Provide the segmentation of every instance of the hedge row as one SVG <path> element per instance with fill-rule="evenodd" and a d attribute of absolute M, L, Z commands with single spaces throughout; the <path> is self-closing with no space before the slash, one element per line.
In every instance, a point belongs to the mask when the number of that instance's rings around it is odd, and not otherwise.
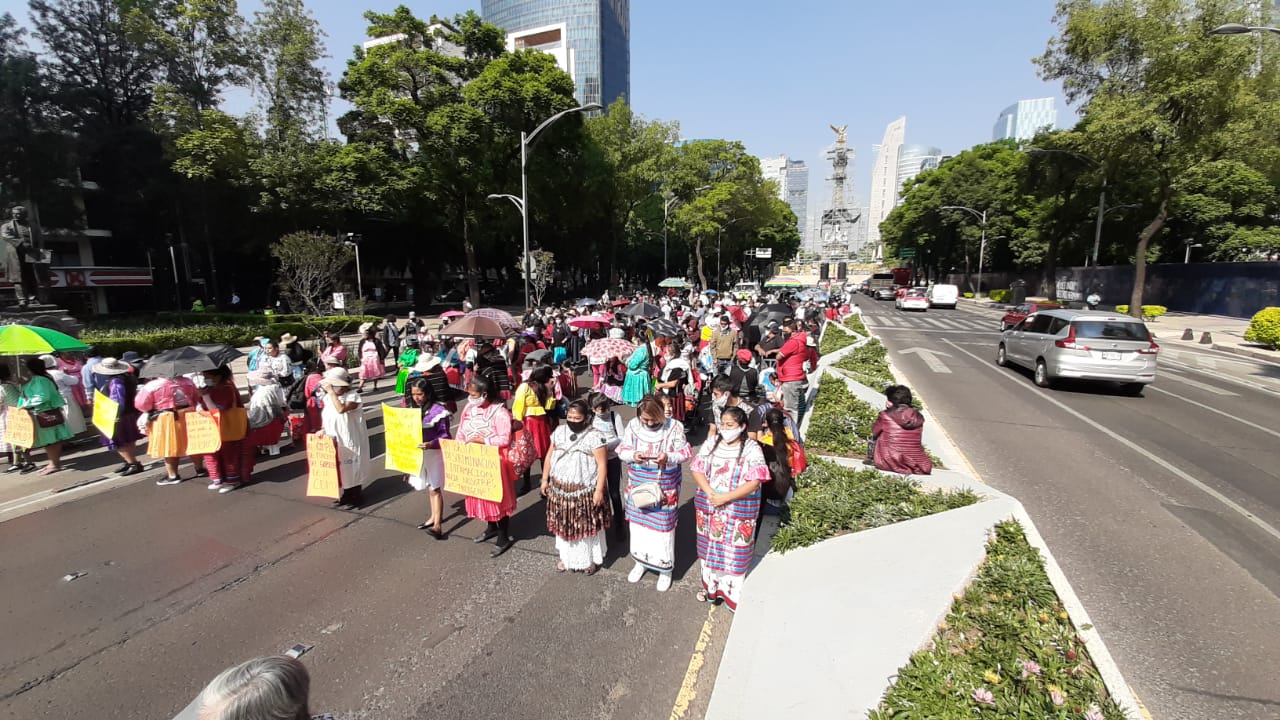
<path fill-rule="evenodd" d="M 877 410 L 854 396 L 841 379 L 824 377 L 820 383 L 820 389 L 810 413 L 809 427 L 804 439 L 806 449 L 811 453 L 848 457 L 867 457 L 867 442 L 878 414 Z"/>
<path fill-rule="evenodd" d="M 828 327 L 833 323 L 827 323 L 828 326 L 823 333 L 819 345 L 819 350 L 820 356 L 825 356 L 857 342 L 857 338 L 839 329 Z"/>
<path fill-rule="evenodd" d="M 1254 315 L 1244 336 L 1245 340 L 1267 346 L 1273 349 L 1280 349 L 1280 307 L 1269 307 L 1261 310 Z"/>
<path fill-rule="evenodd" d="M 1143 305 L 1141 308 L 1144 318 L 1153 320 L 1166 314 L 1168 309 L 1164 306 L 1152 305 Z M 1116 312 L 1122 314 L 1129 314 L 1130 305 L 1116 305 Z"/>
<path fill-rule="evenodd" d="M 860 314 L 851 314 L 845 318 L 844 323 L 845 327 L 854 332 L 864 337 L 870 335 Z"/>
<path fill-rule="evenodd" d="M 895 382 L 894 378 L 888 367 L 886 349 L 878 338 L 872 338 L 869 342 L 851 352 L 835 364 L 834 367 L 849 374 L 854 379 L 869 387 L 882 389 Z"/>
<path fill-rule="evenodd" d="M 86 342 L 92 344 L 100 355 L 118 357 L 126 351 L 132 350 L 144 356 L 187 345 L 206 344 L 224 344 L 234 347 L 251 345 L 254 337 L 267 336 L 277 339 L 288 332 L 304 340 L 316 338 L 325 330 L 353 334 L 363 322 L 379 322 L 379 318 L 372 316 L 339 316 L 307 318 L 303 321 L 265 323 L 263 316 L 256 316 L 257 323 L 226 324 L 219 322 L 173 326 L 143 326 L 124 331 L 120 328 L 90 328 L 80 336 Z"/>

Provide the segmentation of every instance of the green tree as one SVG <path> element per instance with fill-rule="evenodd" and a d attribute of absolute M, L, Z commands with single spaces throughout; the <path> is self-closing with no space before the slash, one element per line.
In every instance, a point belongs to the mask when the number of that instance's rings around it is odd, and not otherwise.
<path fill-rule="evenodd" d="M 326 314 L 330 304 L 330 297 L 343 273 L 354 257 L 353 251 L 337 237 L 311 232 L 297 232 L 284 235 L 272 245 L 270 251 L 278 266 L 277 285 L 283 296 L 296 308 L 317 316 Z"/>
<path fill-rule="evenodd" d="M 56 113 L 50 102 L 50 87 L 40 70 L 37 56 L 29 50 L 24 41 L 24 32 L 9 13 L 0 14 L 0 212 L 7 212 L 11 203 L 20 202 L 30 205 L 34 197 L 52 191 L 66 166 L 65 157 L 66 143 L 56 124 Z"/>
<path fill-rule="evenodd" d="M 1181 190 L 1178 180 L 1205 164 L 1244 150 L 1250 139 L 1275 147 L 1275 98 L 1258 95 L 1274 74 L 1274 67 L 1255 72 L 1259 55 L 1253 43 L 1227 42 L 1205 33 L 1218 25 L 1247 16 L 1245 3 L 1226 0 L 1110 0 L 1058 0 L 1056 18 L 1060 30 L 1038 62 L 1042 78 L 1062 81 L 1069 102 L 1081 104 L 1084 116 L 1079 127 L 1088 156 L 1099 159 L 1107 177 L 1144 177 L 1146 194 L 1140 200 L 1149 215 L 1134 247 L 1135 279 L 1129 305 L 1135 314 L 1140 313 L 1149 249 L 1167 223 Z"/>
<path fill-rule="evenodd" d="M 318 23 L 301 0 L 264 0 L 263 9 L 255 13 L 254 20 L 248 34 L 252 57 L 257 58 L 251 69 L 254 91 L 261 96 L 261 104 L 266 120 L 268 137 L 273 145 L 286 145 L 312 136 L 321 131 L 327 107 L 326 73 L 318 64 L 326 55 L 323 39 L 325 35 Z"/>

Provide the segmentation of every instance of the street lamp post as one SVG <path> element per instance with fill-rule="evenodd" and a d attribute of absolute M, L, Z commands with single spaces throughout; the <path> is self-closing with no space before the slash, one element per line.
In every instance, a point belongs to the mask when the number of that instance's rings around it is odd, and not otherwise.
<path fill-rule="evenodd" d="M 1207 32 L 1208 35 L 1235 35 L 1253 33 L 1261 33 L 1268 32 L 1280 35 L 1280 28 L 1263 26 L 1249 26 L 1238 23 L 1228 23 L 1213 29 Z"/>
<path fill-rule="evenodd" d="M 1193 240 L 1189 239 L 1184 242 L 1186 249 L 1184 259 L 1184 264 L 1189 264 L 1193 248 L 1198 248 L 1203 247 L 1203 243 L 1195 243 Z"/>
<path fill-rule="evenodd" d="M 987 211 L 978 211 L 972 208 L 963 206 L 944 206 L 940 209 L 949 210 L 962 210 L 970 213 L 979 219 L 981 227 L 981 235 L 980 248 L 978 262 L 978 277 L 975 298 L 980 298 L 982 285 L 983 273 L 983 262 L 985 254 L 986 231 L 988 218 Z"/>
<path fill-rule="evenodd" d="M 664 249 L 663 264 L 663 269 L 664 279 L 669 276 L 668 263 L 668 223 L 670 210 L 680 199 L 673 194 L 669 196 L 664 195 L 664 213 L 663 236 Z M 693 191 L 695 194 L 710 189 L 710 185 L 697 188 Z"/>
<path fill-rule="evenodd" d="M 521 194 L 519 198 L 506 194 L 488 194 L 489 201 L 504 198 L 510 199 L 519 209 L 522 219 L 523 252 L 522 263 L 524 282 L 525 308 L 530 307 L 530 259 L 527 160 L 529 147 L 545 129 L 568 114 L 602 110 L 603 106 L 598 103 L 590 103 L 582 106 L 563 111 L 545 120 L 530 133 L 521 131 L 520 157 L 521 161 Z"/>
<path fill-rule="evenodd" d="M 357 269 L 357 293 L 359 301 L 363 299 L 362 276 L 360 257 L 360 242 L 362 238 L 361 234 L 351 233 L 347 233 L 347 239 L 343 244 L 354 249 Z"/>

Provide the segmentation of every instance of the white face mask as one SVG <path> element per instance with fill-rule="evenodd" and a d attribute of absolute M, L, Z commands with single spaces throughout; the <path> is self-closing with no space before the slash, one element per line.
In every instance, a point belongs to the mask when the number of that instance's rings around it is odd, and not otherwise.
<path fill-rule="evenodd" d="M 468 405 L 470 406 L 477 407 L 481 406 L 485 403 L 485 399 L 482 395 L 477 397 L 468 397 Z"/>
<path fill-rule="evenodd" d="M 742 433 L 742 428 L 738 427 L 733 428 L 723 428 L 718 431 L 724 442 L 732 443 L 738 440 Z"/>
<path fill-rule="evenodd" d="M 728 398 L 727 394 L 716 397 L 713 396 L 712 403 L 714 408 L 718 410 L 722 410 L 727 407 Z"/>

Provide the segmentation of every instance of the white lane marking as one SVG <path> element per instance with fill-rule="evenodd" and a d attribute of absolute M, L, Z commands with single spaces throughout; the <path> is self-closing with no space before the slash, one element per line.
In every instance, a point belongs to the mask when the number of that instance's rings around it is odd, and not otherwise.
<path fill-rule="evenodd" d="M 1231 419 L 1239 423 L 1271 435 L 1280 438 L 1280 432 L 1256 423 L 1249 421 L 1203 403 L 1183 397 L 1174 393 L 1152 385 L 1148 385 L 1146 389 L 1170 396 L 1203 409 Z"/>
<path fill-rule="evenodd" d="M 932 372 L 942 374 L 951 374 L 952 372 L 938 356 L 947 357 L 951 357 L 950 354 L 943 352 L 926 348 L 914 347 L 897 351 L 904 355 L 913 354 L 918 355 Z"/>
<path fill-rule="evenodd" d="M 1137 453 L 1215 499 L 1250 522 L 1275 539 L 1280 542 L 1280 530 L 1269 524 L 1230 498 L 1176 466 L 1125 437 L 1121 432 L 1112 430 L 1050 396 L 1048 392 L 1019 381 L 1016 386 L 1039 396 L 1046 401 Z M 956 350 L 979 361 L 981 366 L 1003 375 L 1003 371 L 982 358 L 944 339 L 942 342 L 952 345 Z"/>
<path fill-rule="evenodd" d="M 945 334 L 984 335 L 998 336 L 999 332 L 995 329 L 983 330 L 936 329 L 920 328 L 910 328 L 878 327 L 873 328 L 878 331 L 882 330 L 890 332 L 911 332 L 935 334 L 936 333 Z"/>
<path fill-rule="evenodd" d="M 1185 377 L 1181 373 L 1170 368 L 1165 368 L 1162 374 L 1168 377 L 1175 381 L 1191 386 L 1216 395 L 1234 397 L 1239 397 L 1238 393 L 1223 389 Z"/>
<path fill-rule="evenodd" d="M 1171 370 L 1171 366 L 1179 370 L 1204 375 L 1218 381 L 1232 384 L 1252 390 L 1276 394 L 1280 394 L 1280 387 L 1272 387 L 1233 376 L 1223 371 L 1212 373 L 1206 370 L 1180 362 L 1171 361 L 1164 358 L 1163 348 L 1161 352 L 1160 367 L 1166 371 Z"/>

